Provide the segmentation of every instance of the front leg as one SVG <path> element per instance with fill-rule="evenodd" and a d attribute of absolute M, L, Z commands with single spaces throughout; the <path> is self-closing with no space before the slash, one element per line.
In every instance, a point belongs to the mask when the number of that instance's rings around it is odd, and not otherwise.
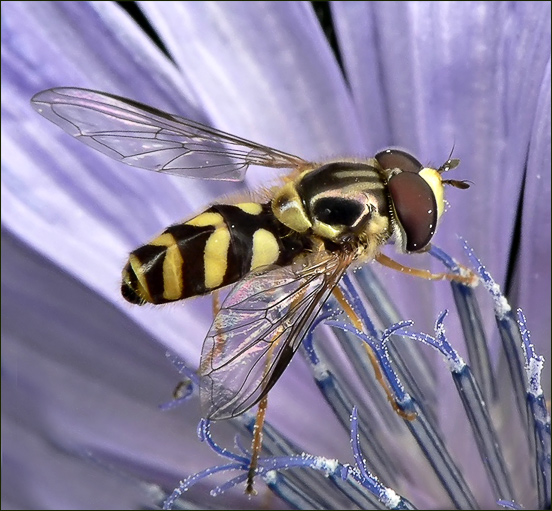
<path fill-rule="evenodd" d="M 400 263 L 381 253 L 375 257 L 376 261 L 385 266 L 394 270 L 427 280 L 446 280 L 458 282 L 468 286 L 475 286 L 478 282 L 478 278 L 472 271 L 467 268 L 460 266 L 462 273 L 458 274 L 446 273 L 433 273 L 427 270 L 408 267 Z"/>

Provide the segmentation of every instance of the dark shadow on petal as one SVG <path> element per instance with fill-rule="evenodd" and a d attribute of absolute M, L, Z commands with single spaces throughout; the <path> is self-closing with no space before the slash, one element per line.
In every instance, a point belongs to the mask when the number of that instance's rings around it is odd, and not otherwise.
<path fill-rule="evenodd" d="M 340 50 L 336 35 L 331 11 L 329 2 L 310 1 L 312 6 L 327 40 L 338 63 L 345 80 L 348 82 L 346 73 L 343 64 Z"/>
<path fill-rule="evenodd" d="M 174 63 L 174 60 L 168 50 L 155 30 L 149 22 L 135 1 L 118 1 L 117 4 L 128 13 L 143 30 L 144 32 L 161 51 Z"/>

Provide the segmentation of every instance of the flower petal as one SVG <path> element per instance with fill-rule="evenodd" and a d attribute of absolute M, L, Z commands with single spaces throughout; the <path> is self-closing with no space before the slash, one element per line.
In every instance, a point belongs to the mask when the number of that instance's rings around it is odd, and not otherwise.
<path fill-rule="evenodd" d="M 551 85 L 550 62 L 543 80 L 527 163 L 522 218 L 522 234 L 520 239 L 521 247 L 518 263 L 519 276 L 516 285 L 520 291 L 516 301 L 524 310 L 529 322 L 533 343 L 537 346 L 538 354 L 543 355 L 546 361 L 550 361 L 551 315 L 551 293 L 550 282 L 551 260 L 551 142 L 551 105 L 550 101 Z M 550 385 L 550 379 L 545 376 L 542 381 L 546 385 Z M 547 363 L 544 368 L 549 374 L 551 365 Z M 546 395 L 550 395 L 550 386 L 544 390 Z"/>
<path fill-rule="evenodd" d="M 192 108 L 179 91 L 183 83 L 175 69 L 126 14 L 113 4 L 9 4 L 3 10 L 2 55 L 3 77 L 2 111 L 3 119 L 2 224 L 20 238 L 110 300 L 174 349 L 196 362 L 207 325 L 173 310 L 129 309 L 119 293 L 120 272 L 124 264 L 124 255 L 170 224 L 190 214 L 217 194 L 217 187 L 136 170 L 111 161 L 73 140 L 56 127 L 48 124 L 29 107 L 29 98 L 39 90 L 53 85 L 91 85 L 146 101 L 149 94 L 161 100 L 159 106 L 176 109 L 174 101 L 180 98 L 183 110 Z M 185 327 L 198 342 L 183 345 L 181 333 Z M 134 81 L 127 80 L 129 75 L 136 76 Z"/>
<path fill-rule="evenodd" d="M 151 336 L 105 300 L 9 235 L 2 235 L 2 263 L 11 271 L 3 272 L 2 287 L 3 333 L 2 337 L 3 369 L 2 373 L 3 465 L 7 494 L 15 508 L 46 507 L 56 508 L 141 507 L 151 503 L 152 489 L 140 482 L 156 483 L 171 488 L 182 474 L 217 461 L 195 438 L 195 426 L 200 416 L 198 399 L 189 401 L 185 413 L 159 411 L 157 404 L 167 399 L 177 377 L 165 357 L 163 348 L 152 341 Z M 113 469 L 105 468 L 112 461 Z"/>
<path fill-rule="evenodd" d="M 434 241 L 452 255 L 460 255 L 457 233 L 466 238 L 499 282 L 504 282 L 508 266 L 510 234 L 514 227 L 523 176 L 523 169 L 535 116 L 541 82 L 550 54 L 550 5 L 537 2 L 518 4 L 490 3 L 433 3 L 381 4 L 354 2 L 333 2 L 332 8 L 341 50 L 364 135 L 378 145 L 400 145 L 417 152 L 422 161 L 438 165 L 446 159 L 451 148 L 462 161 L 461 167 L 453 172 L 456 178 L 470 180 L 474 183 L 469 191 L 449 190 L 450 209 L 444 217 Z M 437 288 L 435 294 L 422 291 L 416 291 L 424 307 L 433 302 L 432 310 L 449 306 L 450 302 Z M 388 282 L 403 311 L 411 304 L 411 293 L 405 293 L 402 280 L 396 284 Z"/>
<path fill-rule="evenodd" d="M 139 4 L 162 38 L 177 63 L 192 84 L 215 123 L 226 130 L 305 158 L 319 159 L 323 157 L 351 154 L 363 148 L 358 132 L 355 115 L 349 95 L 337 64 L 310 5 L 306 3 L 251 2 L 247 3 L 187 2 L 172 4 L 143 2 Z"/>

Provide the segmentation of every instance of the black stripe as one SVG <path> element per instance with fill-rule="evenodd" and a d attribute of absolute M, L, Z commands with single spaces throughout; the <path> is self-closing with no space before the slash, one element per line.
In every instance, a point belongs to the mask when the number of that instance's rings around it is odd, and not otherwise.
<path fill-rule="evenodd" d="M 137 248 L 131 255 L 135 256 L 142 266 L 141 270 L 144 274 L 145 281 L 146 281 L 151 298 L 152 303 L 159 304 L 168 302 L 163 297 L 164 288 L 163 267 L 166 251 L 166 247 L 162 246 L 148 245 Z"/>
<path fill-rule="evenodd" d="M 233 282 L 244 275 L 250 270 L 253 253 L 253 246 L 252 242 L 254 233 L 261 228 L 267 229 L 274 234 L 274 231 L 271 220 L 272 214 L 267 215 L 265 209 L 258 215 L 247 213 L 235 205 L 226 205 L 220 204 L 210 208 L 222 216 L 229 230 L 231 238 L 231 242 L 228 265 L 228 282 Z"/>
<path fill-rule="evenodd" d="M 128 302 L 139 305 L 146 303 L 144 299 L 137 294 L 136 290 L 138 286 L 138 281 L 137 277 L 135 273 L 132 269 L 129 262 L 127 263 L 123 271 L 123 279 L 121 283 L 121 294 Z"/>
<path fill-rule="evenodd" d="M 204 252 L 207 241 L 211 235 L 216 229 L 212 226 L 197 227 L 183 223 L 168 227 L 165 232 L 172 234 L 175 239 L 181 254 L 183 261 L 183 289 L 182 298 L 200 295 L 210 292 L 211 289 L 205 289 L 205 271 Z"/>
<path fill-rule="evenodd" d="M 233 205 L 215 205 L 209 211 L 217 212 L 222 216 L 230 232 L 231 240 L 227 274 L 225 278 L 225 284 L 234 282 L 249 272 L 253 255 L 253 236 L 257 230 L 264 229 L 273 234 L 279 246 L 279 256 L 275 264 L 283 266 L 291 263 L 297 254 L 312 246 L 312 242 L 306 237 L 298 234 L 279 222 L 272 212 L 270 203 L 262 204 L 262 212 L 258 214 L 250 214 Z"/>
<path fill-rule="evenodd" d="M 221 215 L 230 235 L 230 245 L 227 257 L 227 268 L 225 276 L 223 280 L 223 285 L 227 285 L 235 282 L 247 273 L 249 268 L 252 234 L 257 228 L 258 215 L 252 215 L 245 212 L 236 206 L 230 205 L 217 204 L 211 207 L 207 212 L 213 212 Z"/>
<path fill-rule="evenodd" d="M 280 255 L 275 264 L 282 266 L 284 266 L 292 263 L 295 258 L 300 254 L 310 251 L 313 245 L 311 238 L 303 234 L 297 233 L 278 221 L 271 212 L 275 227 L 275 234 L 277 239 L 281 245 Z"/>
<path fill-rule="evenodd" d="M 331 190 L 340 189 L 353 184 L 366 183 L 383 183 L 382 178 L 376 168 L 370 165 L 362 163 L 342 162 L 335 162 L 323 166 L 305 175 L 301 181 L 297 184 L 297 190 L 304 203 L 305 206 L 310 199 L 321 193 Z M 347 171 L 363 171 L 363 176 L 352 176 L 346 177 L 339 174 Z"/>

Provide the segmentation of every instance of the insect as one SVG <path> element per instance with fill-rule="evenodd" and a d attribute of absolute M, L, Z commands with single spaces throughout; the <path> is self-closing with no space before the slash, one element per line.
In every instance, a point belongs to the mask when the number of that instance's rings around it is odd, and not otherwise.
<path fill-rule="evenodd" d="M 134 304 L 160 304 L 210 293 L 225 286 L 234 285 L 214 320 L 203 345 L 200 367 L 200 398 L 204 415 L 211 420 L 227 419 L 242 414 L 263 399 L 283 373 L 320 310 L 349 267 L 376 259 L 389 264 L 379 249 L 392 239 L 400 252 L 420 252 L 428 248 L 444 208 L 444 184 L 467 189 L 466 182 L 442 179 L 442 174 L 460 163 L 453 158 L 437 169 L 426 167 L 404 150 L 387 149 L 366 160 L 340 160 L 317 164 L 115 95 L 77 88 L 54 88 L 36 94 L 30 101 L 39 113 L 82 142 L 128 165 L 190 178 L 240 181 L 250 166 L 291 169 L 284 182 L 258 202 L 216 204 L 187 221 L 170 226 L 158 237 L 132 252 L 123 273 L 121 291 L 125 299 Z"/>

